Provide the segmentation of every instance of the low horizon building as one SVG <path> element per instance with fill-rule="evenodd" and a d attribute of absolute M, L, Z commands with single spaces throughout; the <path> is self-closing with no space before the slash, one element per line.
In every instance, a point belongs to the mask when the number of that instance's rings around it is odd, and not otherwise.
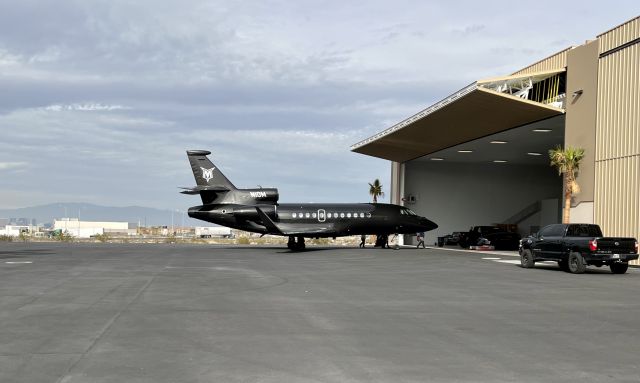
<path fill-rule="evenodd" d="M 76 238 L 89 238 L 93 236 L 106 234 L 111 235 L 125 235 L 132 236 L 137 234 L 137 223 L 120 222 L 81 221 L 77 218 L 62 218 L 54 220 L 53 230 L 61 230 L 62 232 L 66 232 Z"/>

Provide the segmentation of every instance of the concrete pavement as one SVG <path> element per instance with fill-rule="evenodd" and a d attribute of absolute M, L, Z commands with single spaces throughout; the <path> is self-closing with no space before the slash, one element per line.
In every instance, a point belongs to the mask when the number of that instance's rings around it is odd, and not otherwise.
<path fill-rule="evenodd" d="M 173 245 L 47 244 L 0 243 L 0 382 L 12 382 L 508 382 L 636 382 L 640 380 L 636 359 L 640 350 L 638 289 L 640 270 L 631 268 L 627 275 L 611 275 L 607 269 L 590 268 L 585 275 L 570 275 L 547 263 L 528 271 L 512 263 L 515 257 L 435 250 L 395 249 L 314 248 L 298 254 L 282 248 L 226 247 Z"/>

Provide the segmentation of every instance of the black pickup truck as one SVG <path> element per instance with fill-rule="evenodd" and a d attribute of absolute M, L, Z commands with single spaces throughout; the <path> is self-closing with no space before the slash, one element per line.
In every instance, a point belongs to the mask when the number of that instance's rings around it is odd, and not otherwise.
<path fill-rule="evenodd" d="M 624 274 L 628 270 L 628 261 L 638 259 L 638 243 L 635 238 L 603 237 L 600 227 L 594 224 L 553 224 L 543 228 L 536 234 L 523 239 L 519 250 L 522 268 L 533 268 L 536 261 L 557 261 L 562 270 L 572 273 L 584 273 L 588 265 L 601 266 L 608 265 L 614 274 Z"/>

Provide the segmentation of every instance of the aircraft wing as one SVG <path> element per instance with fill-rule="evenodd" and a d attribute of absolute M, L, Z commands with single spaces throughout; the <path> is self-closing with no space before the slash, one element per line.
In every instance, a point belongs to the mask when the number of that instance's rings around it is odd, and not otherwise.
<path fill-rule="evenodd" d="M 315 227 L 303 228 L 297 227 L 293 228 L 291 227 L 279 226 L 269 218 L 267 214 L 262 211 L 259 207 L 256 207 L 256 210 L 263 223 L 269 232 L 269 234 L 288 236 L 304 235 L 325 234 L 332 234 L 335 230 L 330 224 L 325 227 Z"/>

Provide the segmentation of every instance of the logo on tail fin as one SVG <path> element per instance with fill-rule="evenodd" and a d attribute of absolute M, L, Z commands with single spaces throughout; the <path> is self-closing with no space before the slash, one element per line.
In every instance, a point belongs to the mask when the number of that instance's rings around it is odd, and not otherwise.
<path fill-rule="evenodd" d="M 204 178 L 208 183 L 209 181 L 209 180 L 213 178 L 213 172 L 215 169 L 215 167 L 214 167 L 210 169 L 206 169 L 201 167 L 202 173 L 202 178 Z"/>

